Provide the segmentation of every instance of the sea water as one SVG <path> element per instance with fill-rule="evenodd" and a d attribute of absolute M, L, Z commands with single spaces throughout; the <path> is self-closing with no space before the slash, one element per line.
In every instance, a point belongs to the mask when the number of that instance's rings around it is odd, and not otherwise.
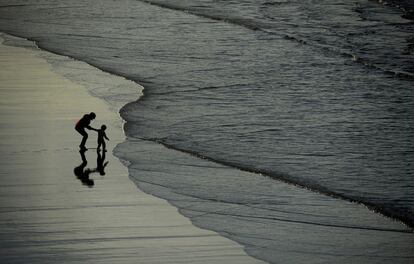
<path fill-rule="evenodd" d="M 255 173 L 253 178 L 240 176 L 241 182 L 225 173 L 201 179 L 182 174 L 173 180 L 167 178 L 158 183 L 166 197 L 174 197 L 174 191 L 188 196 L 241 204 L 258 203 L 262 207 L 276 202 L 280 190 L 270 188 L 268 180 L 285 182 L 339 199 L 358 202 L 412 226 L 414 222 L 414 90 L 414 22 L 405 18 L 411 7 L 405 2 L 394 1 L 387 5 L 374 1 L 208 1 L 129 1 L 110 1 L 89 2 L 81 1 L 0 1 L 0 30 L 34 40 L 40 47 L 85 61 L 102 69 L 138 82 L 145 87 L 144 95 L 140 100 L 129 103 L 120 112 L 126 122 L 125 131 L 129 140 L 117 149 L 124 159 L 137 163 L 136 152 L 145 155 L 145 151 L 134 149 L 137 140 L 147 140 L 215 162 L 220 167 L 239 169 Z M 132 178 L 139 178 L 142 172 L 131 169 Z M 222 190 L 223 185 L 233 185 L 233 190 Z M 207 169 L 211 166 L 203 163 L 196 166 Z M 243 191 L 235 193 L 238 185 Z"/>

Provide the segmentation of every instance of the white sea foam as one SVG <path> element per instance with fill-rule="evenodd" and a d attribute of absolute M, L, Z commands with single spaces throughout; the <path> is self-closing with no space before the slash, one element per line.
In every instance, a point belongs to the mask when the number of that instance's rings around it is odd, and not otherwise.
<path fill-rule="evenodd" d="M 74 59 L 70 57 L 60 55 L 40 50 L 34 42 L 7 34 L 1 34 L 5 44 L 27 48 L 36 49 L 41 57 L 47 60 L 53 66 L 52 70 L 74 82 L 83 86 L 94 96 L 102 99 L 109 104 L 112 110 L 117 112 L 126 104 L 138 100 L 143 94 L 144 87 L 133 81 L 129 80 L 124 77 L 105 72 L 82 61 Z"/>
<path fill-rule="evenodd" d="M 334 214 L 335 206 L 329 209 L 328 225 L 321 208 L 320 222 L 303 220 L 290 216 L 284 219 L 267 211 L 258 217 L 251 217 L 248 205 L 269 198 L 272 207 L 285 197 L 277 197 L 279 181 L 262 183 L 264 174 L 330 195 L 367 204 L 376 209 L 412 224 L 413 196 L 412 188 L 413 104 L 412 81 L 394 73 L 410 71 L 412 54 L 409 43 L 412 24 L 401 17 L 401 11 L 385 8 L 372 1 L 360 1 L 356 4 L 342 1 L 305 2 L 301 1 L 268 1 L 259 7 L 256 1 L 194 1 L 164 1 L 156 1 L 158 6 L 144 4 L 138 1 L 127 1 L 115 4 L 111 1 L 102 1 L 102 9 L 88 5 L 69 12 L 64 18 L 42 10 L 28 11 L 34 24 L 28 32 L 27 21 L 14 20 L 17 26 L 6 25 L 0 20 L 0 27 L 35 38 L 41 47 L 82 59 L 105 70 L 123 75 L 146 86 L 145 98 L 122 108 L 121 114 L 127 121 L 125 130 L 130 140 L 118 148 L 119 155 L 131 161 L 131 174 L 141 188 L 169 200 L 188 216 L 200 216 L 193 220 L 204 227 L 216 230 L 248 246 L 265 248 L 279 234 L 290 235 L 289 228 L 278 230 L 279 222 L 319 226 L 326 230 L 336 225 L 333 237 L 339 237 L 344 228 L 369 231 L 363 237 L 369 241 L 369 234 L 380 232 L 396 233 L 399 240 L 392 243 L 405 248 L 404 239 L 411 239 L 411 234 L 402 235 L 397 231 L 356 224 L 348 227 L 346 221 L 332 224 L 331 219 L 343 220 L 357 212 L 371 213 L 364 208 L 360 212 L 345 201 L 336 201 L 327 196 L 294 189 L 297 195 L 308 194 L 313 197 L 307 205 L 293 210 L 297 214 L 327 200 L 341 203 L 354 209 Z M 182 151 L 259 174 L 250 174 L 226 167 L 245 180 L 242 187 L 232 175 L 209 171 L 212 175 L 186 169 L 194 167 L 204 168 L 221 166 L 216 163 L 198 164 L 199 159 L 175 163 L 161 153 L 156 160 L 146 160 L 148 152 L 157 150 L 154 143 L 147 148 L 138 138 L 152 140 Z M 215 209 L 222 211 L 220 202 L 237 206 L 232 216 L 214 213 Z M 278 257 L 258 248 L 251 251 L 271 260 Z M 290 252 L 292 244 L 288 244 L 286 250 L 304 260 L 309 252 Z M 314 229 L 295 229 L 295 243 L 302 245 L 300 232 Z M 253 225 L 246 234 L 235 234 L 245 226 L 242 221 Z M 330 248 L 322 256 L 330 254 L 337 256 L 344 252 Z M 385 262 L 393 257 L 392 250 L 379 258 Z M 264 225 L 260 235 L 254 234 L 254 225 Z M 229 232 L 221 230 L 222 222 L 230 222 Z M 267 195 L 261 197 L 263 185 L 271 187 Z M 413 260 L 410 253 L 406 253 L 400 262 Z M 276 239 L 271 249 L 277 248 L 284 241 Z M 267 232 L 268 221 L 274 227 L 275 233 Z M 371 254 L 363 256 L 375 262 L 379 259 Z M 190 212 L 198 204 L 210 205 Z M 356 257 L 351 249 L 345 255 Z M 180 204 L 181 200 L 191 200 L 189 204 Z M 326 236 L 320 229 L 317 238 Z M 235 189 L 224 189 L 228 185 L 234 185 Z M 203 214 L 211 218 L 202 222 Z M 292 195 L 290 201 L 294 204 L 296 195 Z M 352 62 L 354 54 L 359 59 Z M 233 218 L 243 218 L 237 223 Z M 252 194 L 246 200 L 245 193 Z M 409 247 L 400 252 L 409 252 Z"/>

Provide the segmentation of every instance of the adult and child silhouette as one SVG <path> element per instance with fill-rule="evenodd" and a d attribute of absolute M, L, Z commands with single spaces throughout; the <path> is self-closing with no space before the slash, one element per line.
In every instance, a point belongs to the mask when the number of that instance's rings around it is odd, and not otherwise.
<path fill-rule="evenodd" d="M 94 180 L 89 178 L 90 173 L 98 172 L 101 176 L 105 175 L 105 168 L 108 164 L 108 161 L 105 162 L 105 158 L 106 146 L 105 139 L 109 140 L 105 133 L 106 125 L 102 125 L 100 129 L 96 129 L 90 126 L 91 121 L 96 118 L 96 113 L 92 112 L 84 115 L 76 124 L 75 129 L 78 133 L 82 135 L 82 140 L 79 146 L 82 163 L 78 166 L 74 168 L 74 173 L 81 182 L 85 185 L 89 187 L 94 186 Z M 88 138 L 88 135 L 85 129 L 96 131 L 98 133 L 97 142 L 98 143 L 97 150 L 97 165 L 95 169 L 86 168 L 87 164 L 87 160 L 85 156 L 86 146 L 86 142 Z M 99 152 L 102 146 L 102 154 Z"/>
<path fill-rule="evenodd" d="M 105 139 L 109 140 L 105 133 L 106 127 L 107 129 L 106 125 L 102 125 L 100 129 L 96 129 L 90 126 L 91 121 L 95 119 L 96 118 L 96 114 L 94 112 L 90 112 L 92 113 L 86 114 L 77 122 L 75 126 L 75 130 L 80 134 L 83 136 L 82 140 L 79 146 L 81 151 L 85 151 L 87 150 L 86 146 L 86 142 L 88 138 L 88 134 L 86 133 L 85 129 L 92 130 L 96 131 L 98 133 L 98 137 L 97 139 L 98 145 L 97 150 L 100 150 L 101 145 L 104 152 L 106 151 L 106 146 Z"/>

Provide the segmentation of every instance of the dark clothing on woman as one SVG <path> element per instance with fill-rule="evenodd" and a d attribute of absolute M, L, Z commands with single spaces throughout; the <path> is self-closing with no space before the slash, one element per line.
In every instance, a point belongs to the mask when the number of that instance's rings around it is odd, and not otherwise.
<path fill-rule="evenodd" d="M 78 130 L 82 129 L 83 131 L 86 128 L 91 129 L 90 124 L 90 123 L 92 119 L 89 114 L 85 114 L 76 124 L 75 129 Z"/>
<path fill-rule="evenodd" d="M 75 130 L 83 136 L 81 137 L 83 137 L 80 145 L 79 145 L 81 149 L 87 148 L 85 147 L 88 136 L 88 135 L 85 130 L 86 127 L 89 130 L 93 129 L 90 126 L 90 122 L 95 118 L 89 114 L 85 114 L 76 124 L 75 126 Z"/>

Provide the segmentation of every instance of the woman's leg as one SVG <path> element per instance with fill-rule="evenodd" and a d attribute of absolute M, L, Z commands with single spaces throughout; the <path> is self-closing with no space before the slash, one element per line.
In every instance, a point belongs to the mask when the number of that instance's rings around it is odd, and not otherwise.
<path fill-rule="evenodd" d="M 81 134 L 83 138 L 82 139 L 81 144 L 78 146 L 83 149 L 83 148 L 87 148 L 85 147 L 88 136 L 88 135 L 85 130 L 81 129 L 76 129 L 77 132 Z"/>

